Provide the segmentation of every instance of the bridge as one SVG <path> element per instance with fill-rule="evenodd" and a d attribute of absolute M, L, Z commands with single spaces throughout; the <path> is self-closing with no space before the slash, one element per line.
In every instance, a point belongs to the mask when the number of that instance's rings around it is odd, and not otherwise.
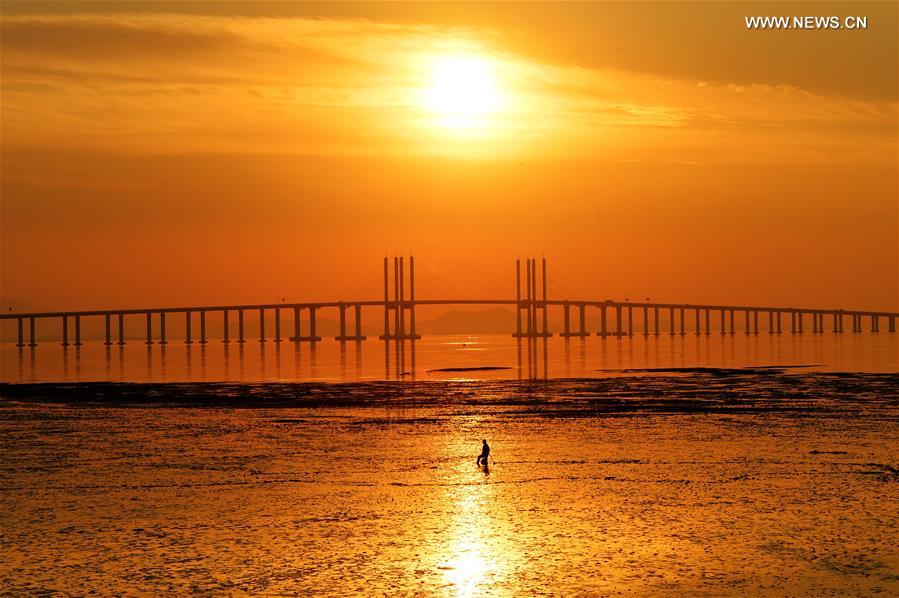
<path fill-rule="evenodd" d="M 70 346 L 69 321 L 74 323 L 72 346 L 82 346 L 81 324 L 84 318 L 102 318 L 105 326 L 105 345 L 126 345 L 125 318 L 143 317 L 146 325 L 146 344 L 167 344 L 166 319 L 179 315 L 185 319 L 185 343 L 208 343 L 207 317 L 217 313 L 222 319 L 222 342 L 246 343 L 245 326 L 246 314 L 258 314 L 259 342 L 267 342 L 265 322 L 267 312 L 274 315 L 273 342 L 282 343 L 282 313 L 292 312 L 293 330 L 286 340 L 297 343 L 322 341 L 316 329 L 317 314 L 323 310 L 337 310 L 340 331 L 334 340 L 360 342 L 366 340 L 362 327 L 363 308 L 374 309 L 383 315 L 383 330 L 379 340 L 414 341 L 421 338 L 416 331 L 416 306 L 508 306 L 515 311 L 514 337 L 526 339 L 547 338 L 553 334 L 549 329 L 549 308 L 560 309 L 563 315 L 562 338 L 591 336 L 586 323 L 588 309 L 599 312 L 599 325 L 594 334 L 603 337 L 658 336 L 663 333 L 663 322 L 667 324 L 667 335 L 711 335 L 714 322 L 720 335 L 737 334 L 738 327 L 745 335 L 757 335 L 764 329 L 771 335 L 786 333 L 787 319 L 790 334 L 804 334 L 807 320 L 812 334 L 845 333 L 847 320 L 851 333 L 862 333 L 866 319 L 871 333 L 879 333 L 881 320 L 886 321 L 888 333 L 896 333 L 897 312 L 765 306 L 698 304 L 548 298 L 546 260 L 542 257 L 539 278 L 536 258 L 526 258 L 523 270 L 521 260 L 515 261 L 516 296 L 508 299 L 421 299 L 415 297 L 415 258 L 393 257 L 392 269 L 386 256 L 383 262 L 383 298 L 364 300 L 141 308 L 0 314 L 0 320 L 17 320 L 17 347 L 36 347 L 35 325 L 38 319 L 59 319 L 61 345 Z M 302 331 L 301 313 L 308 313 L 308 326 Z M 193 334 L 195 319 L 200 330 L 195 342 Z M 236 338 L 232 338 L 231 327 L 236 316 Z M 353 317 L 352 331 L 348 325 L 348 313 Z M 576 326 L 572 326 L 572 311 L 576 312 Z M 28 323 L 27 343 L 24 331 Z"/>

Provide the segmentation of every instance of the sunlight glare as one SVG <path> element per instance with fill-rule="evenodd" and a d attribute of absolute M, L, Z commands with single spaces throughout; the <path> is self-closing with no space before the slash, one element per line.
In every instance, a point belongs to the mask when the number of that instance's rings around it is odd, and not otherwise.
<path fill-rule="evenodd" d="M 498 87 L 494 67 L 488 59 L 475 55 L 456 55 L 437 57 L 430 66 L 430 86 L 423 91 L 423 103 L 428 110 L 437 115 L 441 124 L 453 129 L 465 129 L 475 127 L 482 127 L 485 123 L 485 117 L 498 111 L 502 105 L 502 95 Z"/>

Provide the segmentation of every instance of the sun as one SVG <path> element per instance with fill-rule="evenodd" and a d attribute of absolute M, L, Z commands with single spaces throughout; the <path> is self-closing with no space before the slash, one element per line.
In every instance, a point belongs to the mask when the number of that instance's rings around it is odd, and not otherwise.
<path fill-rule="evenodd" d="M 422 97 L 425 108 L 436 115 L 440 123 L 453 129 L 465 129 L 485 125 L 488 116 L 500 110 L 503 100 L 498 84 L 493 63 L 489 59 L 475 55 L 438 56 L 429 66 L 430 85 L 424 89 Z"/>

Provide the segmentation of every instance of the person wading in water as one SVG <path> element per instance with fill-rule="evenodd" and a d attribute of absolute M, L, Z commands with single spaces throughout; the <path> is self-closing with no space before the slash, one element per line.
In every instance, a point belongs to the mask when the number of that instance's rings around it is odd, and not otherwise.
<path fill-rule="evenodd" d="M 490 448 L 485 438 L 482 442 L 482 449 L 481 453 L 477 458 L 476 462 L 479 467 L 482 465 L 487 468 L 488 464 L 488 457 L 489 459 Z"/>

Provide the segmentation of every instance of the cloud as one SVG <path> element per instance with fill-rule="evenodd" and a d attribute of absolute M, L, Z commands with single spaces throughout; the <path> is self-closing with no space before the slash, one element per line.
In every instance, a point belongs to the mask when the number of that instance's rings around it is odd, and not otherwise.
<path fill-rule="evenodd" d="M 578 154 L 676 152 L 678 160 L 706 159 L 700 152 L 721 153 L 710 146 L 734 143 L 738 151 L 771 155 L 770 145 L 830 148 L 887 137 L 896 127 L 895 102 L 830 95 L 787 84 L 729 83 L 662 76 L 643 71 L 538 60 L 539 52 L 511 51 L 504 31 L 456 25 L 300 17 L 284 18 L 162 14 L 118 14 L 114 15 L 18 16 L 0 18 L 4 144 L 89 147 L 121 152 L 168 153 L 190 152 L 409 153 L 445 152 L 490 155 L 518 155 L 543 152 Z M 493 62 L 509 102 L 476 136 L 453 138 L 435 128 L 419 99 L 428 78 L 429 58 L 448 53 L 476 53 Z"/>

